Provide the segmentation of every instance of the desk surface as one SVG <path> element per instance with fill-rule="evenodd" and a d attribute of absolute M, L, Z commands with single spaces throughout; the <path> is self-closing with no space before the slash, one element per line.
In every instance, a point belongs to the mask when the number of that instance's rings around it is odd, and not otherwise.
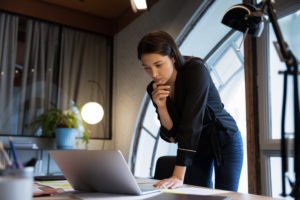
<path fill-rule="evenodd" d="M 180 194 L 203 195 L 209 195 L 224 196 L 231 197 L 232 200 L 277 200 L 281 198 L 275 198 L 258 195 L 254 195 L 241 193 L 233 192 L 222 190 L 218 190 L 201 187 L 194 186 L 188 185 L 184 185 L 183 187 L 175 189 L 169 190 L 164 190 L 160 191 L 163 193 L 156 193 L 147 195 L 137 196 L 131 196 L 111 194 L 89 193 L 84 193 L 74 194 L 73 192 L 69 192 L 63 193 L 57 196 L 45 197 L 36 197 L 32 200 L 79 200 L 77 199 L 87 200 L 106 199 L 131 200 L 129 199 L 135 200 L 151 198 L 152 199 L 162 199 L 158 195 L 166 193 L 178 194 L 178 197 Z M 157 181 L 152 179 L 138 179 L 138 182 L 146 182 L 151 183 Z"/>

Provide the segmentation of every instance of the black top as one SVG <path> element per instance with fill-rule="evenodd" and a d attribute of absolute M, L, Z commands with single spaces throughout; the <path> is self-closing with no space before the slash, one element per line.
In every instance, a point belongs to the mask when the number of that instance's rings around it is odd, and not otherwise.
<path fill-rule="evenodd" d="M 225 109 L 218 92 L 211 78 L 208 70 L 205 66 L 205 62 L 198 58 L 191 58 L 177 71 L 177 75 L 175 83 L 175 88 L 173 101 L 168 96 L 167 101 L 167 108 L 170 116 L 173 122 L 173 126 L 171 130 L 167 130 L 165 127 L 161 126 L 160 131 L 160 136 L 166 141 L 170 142 L 169 138 L 174 137 L 178 145 L 176 165 L 189 166 L 192 164 L 192 160 L 197 150 L 197 147 L 201 133 L 205 130 L 206 125 L 210 124 L 212 120 L 212 116 L 216 119 L 224 130 L 229 134 L 233 134 L 237 132 L 238 128 L 235 121 Z M 147 85 L 147 92 L 152 99 L 153 81 Z M 157 113 L 157 107 L 152 100 L 155 107 Z"/>

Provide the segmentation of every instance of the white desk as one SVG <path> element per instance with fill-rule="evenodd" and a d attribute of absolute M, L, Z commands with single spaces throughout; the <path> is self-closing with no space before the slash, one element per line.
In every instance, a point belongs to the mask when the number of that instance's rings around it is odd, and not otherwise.
<path fill-rule="evenodd" d="M 184 185 L 183 187 L 171 190 L 161 190 L 162 193 L 171 193 L 180 195 L 180 194 L 203 195 L 211 195 L 224 196 L 231 197 L 232 200 L 277 200 L 280 198 L 273 198 L 264 196 L 247 194 L 240 193 L 227 191 L 223 190 L 218 190 L 201 187 L 194 186 L 188 185 Z M 159 197 L 159 193 L 153 193 L 148 195 L 136 196 L 131 196 L 111 194 L 91 193 L 79 193 L 67 192 L 57 196 L 43 197 L 36 197 L 32 199 L 37 200 L 76 200 L 80 199 L 85 200 L 95 200 L 99 199 L 116 200 L 135 200 L 146 199 L 152 197 L 156 199 L 163 199 Z M 151 183 L 157 181 L 150 179 L 139 179 L 138 182 L 144 182 Z"/>

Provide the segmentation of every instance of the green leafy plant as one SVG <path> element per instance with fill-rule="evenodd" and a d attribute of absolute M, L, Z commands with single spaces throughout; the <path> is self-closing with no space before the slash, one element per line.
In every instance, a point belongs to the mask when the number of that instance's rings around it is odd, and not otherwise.
<path fill-rule="evenodd" d="M 56 127 L 57 128 L 78 128 L 78 121 L 79 121 L 76 115 L 77 114 L 72 111 L 62 111 L 64 110 L 54 108 L 47 111 L 46 111 L 35 120 L 32 124 L 35 127 L 41 127 L 42 131 L 42 135 L 46 136 L 47 137 L 54 137 Z M 86 128 L 85 124 L 83 124 L 84 130 L 82 139 L 85 144 L 88 144 L 89 140 L 89 133 Z"/>

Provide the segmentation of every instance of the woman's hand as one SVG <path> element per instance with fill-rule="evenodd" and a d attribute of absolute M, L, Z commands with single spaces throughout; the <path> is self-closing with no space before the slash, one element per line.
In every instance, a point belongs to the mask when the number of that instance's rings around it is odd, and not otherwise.
<path fill-rule="evenodd" d="M 164 189 L 173 189 L 179 187 L 183 185 L 183 180 L 182 180 L 175 176 L 172 176 L 172 177 L 165 179 L 161 180 L 153 185 L 155 186 L 153 187 Z"/>
<path fill-rule="evenodd" d="M 173 175 L 169 178 L 161 180 L 153 185 L 155 186 L 153 187 L 162 188 L 171 189 L 179 187 L 183 185 L 183 181 L 184 179 L 186 168 L 185 166 L 181 166 L 175 165 L 173 173 Z"/>
<path fill-rule="evenodd" d="M 168 85 L 162 85 L 159 83 L 155 82 L 154 81 L 153 86 L 152 98 L 154 102 L 158 108 L 165 107 L 166 105 L 166 100 L 170 93 L 170 86 Z"/>

